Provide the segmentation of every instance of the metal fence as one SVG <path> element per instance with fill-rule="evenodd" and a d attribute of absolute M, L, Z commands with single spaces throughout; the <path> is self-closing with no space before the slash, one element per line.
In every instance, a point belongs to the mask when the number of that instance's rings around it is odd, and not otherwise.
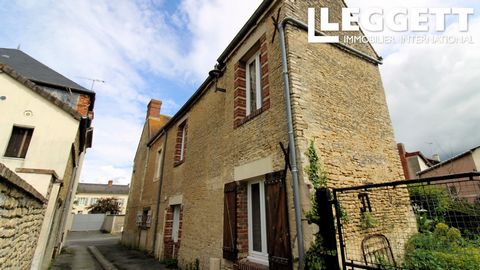
<path fill-rule="evenodd" d="M 372 184 L 354 187 L 333 189 L 333 201 L 335 209 L 337 235 L 343 269 L 451 269 L 453 265 L 459 269 L 479 269 L 480 265 L 471 265 L 480 261 L 480 172 L 468 173 L 414 180 L 400 181 L 378 184 Z"/>

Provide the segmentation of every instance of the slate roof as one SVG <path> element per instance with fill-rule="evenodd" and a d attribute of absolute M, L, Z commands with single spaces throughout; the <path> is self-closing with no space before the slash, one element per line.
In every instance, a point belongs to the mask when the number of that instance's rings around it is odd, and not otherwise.
<path fill-rule="evenodd" d="M 114 194 L 120 195 L 125 194 L 123 195 L 128 195 L 129 191 L 129 185 L 114 185 L 110 186 L 107 184 L 101 184 L 83 183 L 79 183 L 77 191 L 77 194 L 81 193 L 98 194 L 109 194 L 116 195 Z"/>
<path fill-rule="evenodd" d="M 73 91 L 83 92 L 89 94 L 95 94 L 94 92 L 83 87 L 72 81 L 23 52 L 21 50 L 15 49 L 0 48 L 0 63 L 10 66 L 13 69 L 20 75 L 38 84 L 46 84 L 63 88 L 69 88 Z"/>
<path fill-rule="evenodd" d="M 78 120 L 82 120 L 82 115 L 72 108 L 67 104 L 54 96 L 50 93 L 43 87 L 38 86 L 30 80 L 23 76 L 7 65 L 0 63 L 0 72 L 4 72 L 17 81 L 38 94 L 47 100 L 59 107 L 66 112 Z"/>

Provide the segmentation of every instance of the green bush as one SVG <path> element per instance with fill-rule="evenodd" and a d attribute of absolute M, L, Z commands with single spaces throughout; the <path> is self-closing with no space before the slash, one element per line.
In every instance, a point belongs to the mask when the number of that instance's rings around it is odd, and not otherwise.
<path fill-rule="evenodd" d="M 412 203 L 422 208 L 428 210 L 432 214 L 440 218 L 442 218 L 449 208 L 451 201 L 450 197 L 446 189 L 433 186 L 410 186 L 409 189 L 410 196 Z"/>
<path fill-rule="evenodd" d="M 431 269 L 441 269 L 462 270 L 479 269 L 480 263 L 480 250 L 477 245 L 471 241 L 467 241 L 463 239 L 459 230 L 455 228 L 450 228 L 444 223 L 437 224 L 433 233 L 427 232 L 417 234 L 411 237 L 406 246 L 406 253 L 404 267 L 408 269 L 430 270 Z"/>
<path fill-rule="evenodd" d="M 161 261 L 161 263 L 165 265 L 167 269 L 178 269 L 178 260 L 174 258 L 167 258 Z"/>
<path fill-rule="evenodd" d="M 375 218 L 371 212 L 367 211 L 361 214 L 361 227 L 364 229 L 368 229 L 376 227 L 379 223 L 377 219 Z"/>
<path fill-rule="evenodd" d="M 325 262 L 325 261 L 322 255 L 321 257 L 321 252 L 324 248 L 323 247 L 323 243 L 322 238 L 319 233 L 316 236 L 314 241 L 311 246 L 308 250 L 305 255 L 304 266 L 305 269 L 310 270 L 319 270 L 326 269 Z"/>

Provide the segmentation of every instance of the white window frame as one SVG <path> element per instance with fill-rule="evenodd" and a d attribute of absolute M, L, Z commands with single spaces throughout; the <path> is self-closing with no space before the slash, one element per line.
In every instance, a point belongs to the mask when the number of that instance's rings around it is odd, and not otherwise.
<path fill-rule="evenodd" d="M 182 161 L 184 160 L 185 148 L 186 130 L 186 122 L 184 122 L 181 127 L 182 129 L 182 137 L 180 149 L 180 161 Z"/>
<path fill-rule="evenodd" d="M 257 110 L 261 108 L 262 106 L 262 98 L 261 79 L 262 81 L 261 75 L 260 52 L 257 52 L 253 57 L 246 62 L 246 114 L 247 116 L 251 114 L 252 112 L 250 102 L 252 98 L 250 92 L 251 92 L 250 85 L 251 85 L 250 80 L 251 80 L 250 75 L 250 64 L 255 61 L 256 69 L 256 79 L 257 77 L 256 86 L 256 90 L 257 88 L 255 100 L 256 99 Z"/>
<path fill-rule="evenodd" d="M 177 243 L 178 241 L 179 236 L 180 218 L 181 205 L 177 204 L 178 205 L 174 205 L 170 206 L 173 208 L 173 217 L 172 228 L 172 232 L 171 236 L 174 243 Z"/>
<path fill-rule="evenodd" d="M 136 219 L 136 224 L 137 226 L 141 226 L 142 222 L 143 215 L 143 211 L 138 210 L 137 212 Z"/>
<path fill-rule="evenodd" d="M 76 200 L 78 201 L 78 205 L 82 205 L 83 206 L 88 205 L 88 198 L 86 197 L 80 197 Z"/>
<path fill-rule="evenodd" d="M 248 260 L 257 263 L 261 264 L 268 265 L 267 237 L 266 224 L 265 194 L 264 181 L 262 180 L 257 180 L 248 183 L 248 241 L 249 245 Z M 254 251 L 253 248 L 252 218 L 252 199 L 251 188 L 252 184 L 259 184 L 260 200 L 260 210 L 261 226 L 261 238 L 262 248 L 263 252 Z"/>
<path fill-rule="evenodd" d="M 89 203 L 89 205 L 93 205 L 97 202 L 99 198 L 95 197 L 91 197 L 93 198 L 90 198 Z"/>
<path fill-rule="evenodd" d="M 159 149 L 159 151 L 157 153 L 156 165 L 155 178 L 154 180 L 157 181 L 159 180 L 162 172 L 163 154 L 163 149 Z"/>

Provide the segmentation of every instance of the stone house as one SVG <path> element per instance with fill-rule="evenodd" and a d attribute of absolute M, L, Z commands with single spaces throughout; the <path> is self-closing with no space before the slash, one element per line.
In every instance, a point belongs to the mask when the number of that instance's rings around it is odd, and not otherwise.
<path fill-rule="evenodd" d="M 76 194 L 75 193 L 74 205 L 72 209 L 72 214 L 88 214 L 88 207 L 96 203 L 97 200 L 103 198 L 116 198 L 118 201 L 120 209 L 120 214 L 124 216 L 126 208 L 126 204 L 128 200 L 129 189 L 129 185 L 117 185 L 113 184 L 113 180 L 109 180 L 107 184 L 81 183 L 79 183 Z"/>
<path fill-rule="evenodd" d="M 131 186 L 122 241 L 126 245 L 147 251 L 159 258 L 177 258 L 182 267 L 198 259 L 202 269 L 289 269 L 298 267 L 298 261 L 313 239 L 315 228 L 307 224 L 303 214 L 311 208 L 312 185 L 303 169 L 309 164 L 305 153 L 311 141 L 315 141 L 322 165 L 328 176 L 328 187 L 340 187 L 404 179 L 378 66 L 382 60 L 368 43 L 309 44 L 307 34 L 307 11 L 309 7 L 329 7 L 334 18 L 338 19 L 345 4 L 342 0 L 316 1 L 264 0 L 259 7 L 217 60 L 216 67 L 184 106 L 171 119 L 160 114 L 161 102 L 152 101 L 148 107 L 147 118 L 134 161 Z M 288 159 L 279 144 L 290 147 Z M 413 233 L 416 227 L 401 231 L 407 235 Z M 272 23 L 272 18 L 279 18 L 279 25 Z M 287 159 L 292 168 L 286 173 Z M 354 31 L 351 35 L 362 35 Z M 152 126 L 152 115 L 156 117 Z M 405 198 L 409 194 L 399 194 Z"/>
<path fill-rule="evenodd" d="M 93 110 L 95 93 L 80 86 L 19 50 L 11 49 L 0 49 L 0 116 L 0 152 L 0 162 L 23 179 L 48 200 L 47 206 L 32 264 L 30 269 L 42 269 L 47 268 L 52 257 L 60 252 L 64 239 L 67 220 L 72 205 L 74 192 L 77 187 L 86 149 L 91 147 Z"/>

